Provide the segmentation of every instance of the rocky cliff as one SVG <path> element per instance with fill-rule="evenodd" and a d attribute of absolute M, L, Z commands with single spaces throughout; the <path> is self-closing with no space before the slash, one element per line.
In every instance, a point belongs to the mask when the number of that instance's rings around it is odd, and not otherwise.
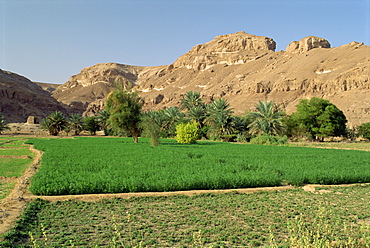
<path fill-rule="evenodd" d="M 67 110 L 57 101 L 53 98 L 49 92 L 44 90 L 38 85 L 26 78 L 17 74 L 1 70 L 0 71 L 0 112 L 4 115 L 7 122 L 26 122 L 28 116 L 34 116 L 39 117 L 39 119 L 43 118 L 54 111 L 61 111 L 67 113 Z"/>
<path fill-rule="evenodd" d="M 188 91 L 199 91 L 207 102 L 220 97 L 228 99 L 237 114 L 242 114 L 252 109 L 258 100 L 273 100 L 285 108 L 288 114 L 293 112 L 300 98 L 322 97 L 331 101 L 343 111 L 349 120 L 349 125 L 356 125 L 370 121 L 370 47 L 358 42 L 354 42 L 338 47 L 332 47 L 326 39 L 313 36 L 309 36 L 288 45 L 285 51 L 275 52 L 276 44 L 274 40 L 268 37 L 251 35 L 244 32 L 238 32 L 234 34 L 221 35 L 206 43 L 194 46 L 191 50 L 177 59 L 173 64 L 154 67 L 146 67 L 123 65 L 115 63 L 98 64 L 84 69 L 77 75 L 71 77 L 69 81 L 53 91 L 53 97 L 72 108 L 74 112 L 81 112 L 85 111 L 84 115 L 92 115 L 104 108 L 105 98 L 117 83 L 125 87 L 132 86 L 145 101 L 145 109 L 159 109 L 178 105 L 184 94 Z"/>
<path fill-rule="evenodd" d="M 355 42 L 335 48 L 330 48 L 330 43 L 322 38 L 310 36 L 288 45 L 287 51 L 274 52 L 275 44 L 270 38 L 253 36 L 239 32 L 239 33 L 223 36 L 218 36 L 214 40 L 203 45 L 198 45 L 155 76 L 136 82 L 136 88 L 145 100 L 147 109 L 155 109 L 177 105 L 185 92 L 190 91 L 200 91 L 204 98 L 208 100 L 220 97 L 228 99 L 237 114 L 241 114 L 253 108 L 257 101 L 264 99 L 273 100 L 282 105 L 288 113 L 295 111 L 295 106 L 301 98 L 322 97 L 331 101 L 343 111 L 349 120 L 349 125 L 357 125 L 361 123 L 370 121 L 370 47 L 361 43 Z"/>
<path fill-rule="evenodd" d="M 370 121 L 370 47 L 358 42 L 354 42 L 338 47 L 331 48 L 329 41 L 319 37 L 309 36 L 288 45 L 285 51 L 275 52 L 276 42 L 268 37 L 251 35 L 244 32 L 239 33 L 217 36 L 211 41 L 204 44 L 194 46 L 190 51 L 179 57 L 172 65 L 148 68 L 144 66 L 136 70 L 136 79 L 132 81 L 134 88 L 145 101 L 145 109 L 159 109 L 178 105 L 185 92 L 190 91 L 199 91 L 207 101 L 220 97 L 228 99 L 237 114 L 242 114 L 252 109 L 258 100 L 273 100 L 285 108 L 288 113 L 292 113 L 301 98 L 322 97 L 331 101 L 343 111 L 349 120 L 349 125 L 356 125 Z M 104 99 L 90 103 L 85 114 L 94 114 L 104 107 Z"/>

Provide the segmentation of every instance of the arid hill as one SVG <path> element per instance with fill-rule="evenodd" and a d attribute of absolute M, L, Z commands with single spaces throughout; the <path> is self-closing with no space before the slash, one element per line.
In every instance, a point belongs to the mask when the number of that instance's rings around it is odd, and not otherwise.
<path fill-rule="evenodd" d="M 218 36 L 211 41 L 204 44 L 194 46 L 189 52 L 181 56 L 172 65 L 153 67 L 137 67 L 115 64 L 98 64 L 84 70 L 58 89 L 58 94 L 53 94 L 57 99 L 67 103 L 68 95 L 73 95 L 73 99 L 83 101 L 83 107 L 92 100 L 96 93 L 88 95 L 90 99 L 86 97 L 87 91 L 94 91 L 93 84 L 102 84 L 111 85 L 112 81 L 121 80 L 132 83 L 146 103 L 145 109 L 158 109 L 178 105 L 185 92 L 190 91 L 199 91 L 207 101 L 220 97 L 228 99 L 237 114 L 241 114 L 253 108 L 257 101 L 265 99 L 274 101 L 282 105 L 288 113 L 295 111 L 295 106 L 301 98 L 322 97 L 331 101 L 343 111 L 349 120 L 349 125 L 357 125 L 361 123 L 370 121 L 370 47 L 358 42 L 354 42 L 338 47 L 331 48 L 330 43 L 325 39 L 313 36 L 309 36 L 288 45 L 286 51 L 275 52 L 276 43 L 269 37 L 251 35 L 244 32 Z M 99 100 L 90 103 L 85 114 L 94 114 L 104 106 L 104 94 L 99 95 Z M 73 87 L 79 88 L 74 96 Z M 84 89 L 85 94 L 76 94 Z M 111 74 L 110 69 L 116 72 Z"/>
<path fill-rule="evenodd" d="M 72 108 L 72 112 L 82 112 L 86 115 L 93 115 L 103 108 L 107 94 L 118 84 L 125 86 L 131 85 L 145 101 L 145 109 L 159 109 L 178 105 L 184 94 L 188 91 L 199 91 L 207 102 L 220 97 L 228 99 L 237 114 L 242 114 L 254 108 L 258 100 L 273 100 L 284 108 L 289 113 L 295 111 L 295 107 L 300 99 L 315 97 L 322 97 L 331 101 L 343 111 L 349 120 L 349 125 L 356 125 L 370 121 L 370 47 L 358 42 L 354 42 L 338 47 L 331 48 L 329 41 L 319 37 L 309 36 L 298 41 L 294 41 L 287 45 L 286 51 L 275 51 L 276 45 L 275 41 L 269 37 L 251 35 L 244 32 L 238 32 L 234 34 L 221 35 L 206 43 L 194 46 L 191 50 L 177 59 L 173 64 L 153 67 L 145 67 L 125 65 L 114 63 L 98 64 L 84 69 L 78 74 L 52 92 L 52 96 L 62 103 Z"/>
<path fill-rule="evenodd" d="M 66 113 L 67 111 L 58 101 L 51 96 L 50 92 L 44 90 L 38 85 L 26 78 L 17 74 L 1 70 L 0 71 L 0 112 L 3 113 L 7 122 L 25 122 L 29 116 L 35 116 L 41 118 L 43 118 L 54 111 L 61 111 Z"/>

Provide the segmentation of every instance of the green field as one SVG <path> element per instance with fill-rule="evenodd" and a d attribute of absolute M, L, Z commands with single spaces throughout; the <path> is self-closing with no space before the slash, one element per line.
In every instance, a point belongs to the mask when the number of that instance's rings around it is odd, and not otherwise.
<path fill-rule="evenodd" d="M 28 139 L 19 137 L 0 137 L 0 200 L 5 198 L 10 192 L 14 187 L 15 183 L 8 178 L 14 178 L 22 176 L 32 161 L 34 154 L 28 149 L 30 145 L 25 145 L 24 142 Z"/>
<path fill-rule="evenodd" d="M 32 202 L 16 226 L 6 237 L 0 247 L 326 247 L 319 244 L 331 244 L 330 247 L 370 247 L 370 185 L 366 186 L 340 187 L 320 189 L 314 194 L 299 189 L 271 192 L 260 192 L 249 194 L 234 193 L 220 194 L 206 194 L 191 196 L 146 197 L 106 200 L 95 202 L 67 201 L 49 202 L 38 200 Z"/>
<path fill-rule="evenodd" d="M 97 138 L 80 137 L 73 139 L 33 139 L 28 142 L 33 143 L 35 148 L 45 152 L 42 159 L 42 165 L 37 174 L 33 177 L 30 190 L 37 195 L 47 195 L 103 193 L 142 192 L 207 189 L 221 189 L 274 186 L 286 183 L 294 185 L 313 184 L 334 184 L 370 182 L 370 152 L 363 151 L 281 146 L 268 146 L 211 142 L 200 142 L 190 145 L 177 143 L 173 140 L 162 140 L 161 146 L 155 147 L 150 146 L 147 139 L 141 139 L 139 144 L 134 144 L 130 138 Z"/>

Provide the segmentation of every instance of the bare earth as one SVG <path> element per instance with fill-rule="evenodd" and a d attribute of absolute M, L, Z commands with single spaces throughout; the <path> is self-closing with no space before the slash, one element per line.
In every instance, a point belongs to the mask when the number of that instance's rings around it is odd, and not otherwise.
<path fill-rule="evenodd" d="M 5 199 L 0 202 L 0 234 L 3 234 L 10 230 L 14 225 L 16 221 L 25 209 L 27 204 L 33 200 L 39 198 L 49 201 L 64 201 L 74 199 L 72 200 L 89 201 L 98 201 L 102 199 L 125 198 L 147 196 L 159 196 L 182 195 L 192 195 L 206 193 L 225 193 L 235 191 L 242 193 L 251 193 L 259 191 L 271 191 L 292 189 L 296 187 L 292 186 L 266 187 L 260 188 L 231 189 L 223 190 L 197 190 L 187 191 L 165 192 L 149 192 L 129 193 L 107 194 L 96 194 L 74 195 L 50 196 L 38 196 L 34 195 L 28 190 L 30 183 L 30 179 L 36 172 L 40 165 L 42 153 L 41 151 L 35 149 L 31 145 L 30 150 L 36 154 L 36 155 L 33 161 L 22 177 L 16 178 L 0 178 L 0 182 L 10 182 L 15 181 L 16 183 L 14 188 L 10 194 Z M 316 191 L 316 187 L 327 187 L 348 186 L 352 185 L 330 185 L 326 186 L 322 185 L 307 185 L 302 188 L 306 191 L 314 193 L 324 193 L 330 191 L 324 190 Z"/>

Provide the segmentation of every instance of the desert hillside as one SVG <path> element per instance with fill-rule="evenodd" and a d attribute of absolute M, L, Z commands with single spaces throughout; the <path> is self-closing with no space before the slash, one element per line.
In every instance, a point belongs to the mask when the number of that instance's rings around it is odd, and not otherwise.
<path fill-rule="evenodd" d="M 51 97 L 51 93 L 43 89 L 42 87 L 26 78 L 17 74 L 1 70 L 0 71 L 0 112 L 4 115 L 7 122 L 25 122 L 29 116 L 37 116 L 35 117 L 43 118 L 54 111 L 61 111 L 66 113 L 67 111 L 55 98 Z"/>
<path fill-rule="evenodd" d="M 356 125 L 370 121 L 370 47 L 358 42 L 353 42 L 337 47 L 331 47 L 330 42 L 321 37 L 309 36 L 298 41 L 294 41 L 288 44 L 285 51 L 275 51 L 276 43 L 272 38 L 248 34 L 244 32 L 237 33 L 217 36 L 207 43 L 194 46 L 190 51 L 180 57 L 170 65 L 151 67 L 132 66 L 114 63 L 104 63 L 85 68 L 78 74 L 70 77 L 69 81 L 52 91 L 52 96 L 60 102 L 70 107 L 70 111 L 92 115 L 104 108 L 105 98 L 117 83 L 126 87 L 131 85 L 145 101 L 145 109 L 159 109 L 178 105 L 184 94 L 188 91 L 199 91 L 207 102 L 220 97 L 226 98 L 231 104 L 236 114 L 242 114 L 252 109 L 258 100 L 266 99 L 275 101 L 283 106 L 288 113 L 295 111 L 295 107 L 301 98 L 321 97 L 329 100 L 339 107 L 347 116 L 350 125 Z"/>

